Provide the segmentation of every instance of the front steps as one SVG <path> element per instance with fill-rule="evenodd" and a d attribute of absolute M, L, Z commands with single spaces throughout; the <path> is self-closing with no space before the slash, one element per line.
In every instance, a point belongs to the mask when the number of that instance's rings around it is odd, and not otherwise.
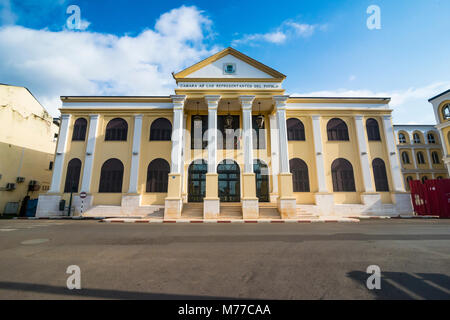
<path fill-rule="evenodd" d="M 203 219 L 203 203 L 185 203 L 187 204 L 183 204 L 183 209 L 181 215 L 181 219 Z"/>
<path fill-rule="evenodd" d="M 242 203 L 221 203 L 220 208 L 220 219 L 243 219 L 241 204 Z"/>

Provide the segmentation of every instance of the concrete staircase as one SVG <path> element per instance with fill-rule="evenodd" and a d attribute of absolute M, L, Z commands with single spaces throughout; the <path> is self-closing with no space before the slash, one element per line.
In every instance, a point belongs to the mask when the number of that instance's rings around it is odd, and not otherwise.
<path fill-rule="evenodd" d="M 297 218 L 300 219 L 318 219 L 319 217 L 319 216 L 313 213 L 309 212 L 304 209 L 297 207 L 296 211 L 297 213 Z"/>
<path fill-rule="evenodd" d="M 203 203 L 187 203 L 183 205 L 183 208 L 181 216 L 182 219 L 203 219 Z"/>
<path fill-rule="evenodd" d="M 281 217 L 278 211 L 277 204 L 271 203 L 266 203 L 260 202 L 259 205 L 259 218 L 262 219 L 281 219 Z"/>
<path fill-rule="evenodd" d="M 242 213 L 241 203 L 221 203 L 220 208 L 220 219 L 241 219 L 243 218 Z"/>

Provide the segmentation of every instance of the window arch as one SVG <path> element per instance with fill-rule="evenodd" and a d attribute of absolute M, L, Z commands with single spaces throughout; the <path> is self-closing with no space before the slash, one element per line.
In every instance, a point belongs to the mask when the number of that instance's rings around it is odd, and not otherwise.
<path fill-rule="evenodd" d="M 436 139 L 434 133 L 431 133 L 431 132 L 427 134 L 427 139 L 429 144 L 436 144 Z"/>
<path fill-rule="evenodd" d="M 290 167 L 290 172 L 292 173 L 293 183 L 293 192 L 310 192 L 309 176 L 307 164 L 302 160 L 298 158 L 294 158 L 289 161 Z"/>
<path fill-rule="evenodd" d="M 87 128 L 87 120 L 84 118 L 79 118 L 75 121 L 74 125 L 72 139 L 72 141 L 85 141 L 86 134 Z"/>
<path fill-rule="evenodd" d="M 420 150 L 418 153 L 417 151 L 417 158 L 418 164 L 425 164 L 425 159 L 423 154 Z"/>
<path fill-rule="evenodd" d="M 168 119 L 164 118 L 158 118 L 152 122 L 150 129 L 150 141 L 170 141 L 171 139 L 172 129 L 172 125 L 170 121 Z"/>
<path fill-rule="evenodd" d="M 432 160 L 433 164 L 440 164 L 440 161 L 438 152 L 434 151 L 433 151 L 431 155 L 432 156 Z"/>
<path fill-rule="evenodd" d="M 114 158 L 108 160 L 102 165 L 100 178 L 99 191 L 101 193 L 121 193 L 122 191 L 123 176 L 124 168 L 122 162 L 119 160 Z"/>
<path fill-rule="evenodd" d="M 375 183 L 377 193 L 378 192 L 388 192 L 389 190 L 389 186 L 388 181 L 385 164 L 383 160 L 379 158 L 377 158 L 373 160 L 372 164 Z"/>
<path fill-rule="evenodd" d="M 413 177 L 409 176 L 406 178 L 406 186 L 407 190 L 410 190 L 410 182 L 413 181 Z"/>
<path fill-rule="evenodd" d="M 291 118 L 287 120 L 287 129 L 288 141 L 305 141 L 305 131 L 303 123 L 298 119 L 294 118 Z"/>
<path fill-rule="evenodd" d="M 82 164 L 81 160 L 77 158 L 74 158 L 69 161 L 67 168 L 65 184 L 64 191 L 66 193 L 74 192 L 77 193 L 79 188 L 79 184 L 81 168 Z"/>
<path fill-rule="evenodd" d="M 168 189 L 168 177 L 170 170 L 170 165 L 166 160 L 158 158 L 149 163 L 147 173 L 146 192 L 163 193 L 167 193 Z"/>
<path fill-rule="evenodd" d="M 406 144 L 407 142 L 406 135 L 403 133 L 399 133 L 398 137 L 399 139 L 399 143 L 402 144 Z"/>
<path fill-rule="evenodd" d="M 410 160 L 408 152 L 404 151 L 403 153 L 402 151 L 402 160 L 403 164 L 410 164 Z"/>
<path fill-rule="evenodd" d="M 327 130 L 328 140 L 331 141 L 349 141 L 348 128 L 346 124 L 343 120 L 337 118 L 333 118 L 328 122 L 327 126 Z"/>
<path fill-rule="evenodd" d="M 428 177 L 427 176 L 423 176 L 421 180 L 423 184 L 424 183 L 428 180 Z"/>
<path fill-rule="evenodd" d="M 379 130 L 379 126 L 377 120 L 371 118 L 366 121 L 366 127 L 368 139 L 370 141 L 381 141 L 380 131 Z"/>
<path fill-rule="evenodd" d="M 105 142 L 106 141 L 126 141 L 127 139 L 128 126 L 127 122 L 123 119 L 121 118 L 116 118 L 109 121 L 109 122 L 106 128 Z"/>
<path fill-rule="evenodd" d="M 356 192 L 355 185 L 353 169 L 351 164 L 348 160 L 341 158 L 335 160 L 332 164 L 331 168 L 332 174 L 333 188 L 334 192 Z"/>
<path fill-rule="evenodd" d="M 420 134 L 416 132 L 416 133 L 413 134 L 413 138 L 414 144 L 420 144 L 422 143 L 421 139 Z"/>
<path fill-rule="evenodd" d="M 450 119 L 450 104 L 446 104 L 442 109 L 442 113 L 444 121 Z"/>

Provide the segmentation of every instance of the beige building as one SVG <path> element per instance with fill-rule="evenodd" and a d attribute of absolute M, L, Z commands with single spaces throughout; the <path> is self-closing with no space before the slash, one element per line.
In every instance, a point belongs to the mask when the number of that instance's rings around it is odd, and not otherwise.
<path fill-rule="evenodd" d="M 303 214 L 326 215 L 394 215 L 412 212 L 410 195 L 406 192 L 396 145 L 389 98 L 367 97 L 356 98 L 314 97 L 293 97 L 286 94 L 283 85 L 285 75 L 230 47 L 180 72 L 173 74 L 177 87 L 171 96 L 110 97 L 62 96 L 61 125 L 51 186 L 48 193 L 39 197 L 38 216 L 62 215 L 58 202 L 69 199 L 69 191 L 75 191 L 74 214 L 88 216 L 133 216 L 148 215 L 161 207 L 166 219 L 178 219 L 194 215 L 199 218 L 216 219 L 230 216 L 242 219 L 259 219 L 270 212 L 284 219 L 294 219 Z"/>
<path fill-rule="evenodd" d="M 53 119 L 27 88 L 0 84 L 0 206 L 0 213 L 16 214 L 20 208 L 21 203 L 25 196 L 29 195 L 31 199 L 37 198 L 39 193 L 46 193 L 49 189 L 51 180 L 53 161 L 57 138 L 58 128 Z"/>
<path fill-rule="evenodd" d="M 444 156 L 442 145 L 439 133 L 434 125 L 394 125 L 394 129 L 397 137 L 397 146 L 402 166 L 402 172 L 406 188 L 409 189 L 409 181 L 414 180 L 420 180 L 439 179 L 448 178 L 448 173 L 443 160 Z"/>
<path fill-rule="evenodd" d="M 439 136 L 442 143 L 444 153 L 443 154 L 443 160 L 446 167 L 449 175 L 450 175 L 450 90 L 448 90 L 430 99 L 429 101 L 432 105 L 436 120 L 437 123 L 436 128 L 439 132 Z"/>

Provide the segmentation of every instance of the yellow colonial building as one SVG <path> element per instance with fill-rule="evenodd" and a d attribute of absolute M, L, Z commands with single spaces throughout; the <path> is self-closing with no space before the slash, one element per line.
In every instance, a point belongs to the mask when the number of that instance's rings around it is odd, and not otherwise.
<path fill-rule="evenodd" d="M 290 97 L 283 88 L 285 75 L 231 48 L 228 48 L 180 72 L 173 74 L 177 87 L 173 96 L 107 97 L 86 97 L 62 96 L 61 127 L 55 158 L 54 171 L 50 191 L 39 199 L 38 216 L 60 215 L 59 202 L 63 199 L 67 200 L 71 191 L 75 193 L 74 210 L 76 215 L 93 216 L 148 216 L 160 209 L 166 219 L 178 219 L 191 215 L 206 219 L 218 219 L 227 216 L 243 219 L 258 219 L 270 213 L 285 219 L 295 219 L 302 215 L 392 215 L 412 213 L 410 195 L 406 193 L 395 138 L 388 98 L 358 98 Z"/>
<path fill-rule="evenodd" d="M 439 136 L 442 143 L 444 153 L 443 160 L 448 171 L 449 176 L 450 174 L 450 153 L 449 155 L 450 147 L 450 90 L 448 90 L 430 99 L 429 101 L 432 105 L 436 120 L 437 123 L 436 128 L 439 132 Z"/>
<path fill-rule="evenodd" d="M 0 214 L 18 214 L 24 199 L 27 195 L 32 199 L 36 199 L 40 193 L 47 193 L 51 181 L 54 153 L 56 146 L 58 127 L 46 110 L 35 98 L 27 88 L 9 85 L 0 84 L 0 208 Z"/>

